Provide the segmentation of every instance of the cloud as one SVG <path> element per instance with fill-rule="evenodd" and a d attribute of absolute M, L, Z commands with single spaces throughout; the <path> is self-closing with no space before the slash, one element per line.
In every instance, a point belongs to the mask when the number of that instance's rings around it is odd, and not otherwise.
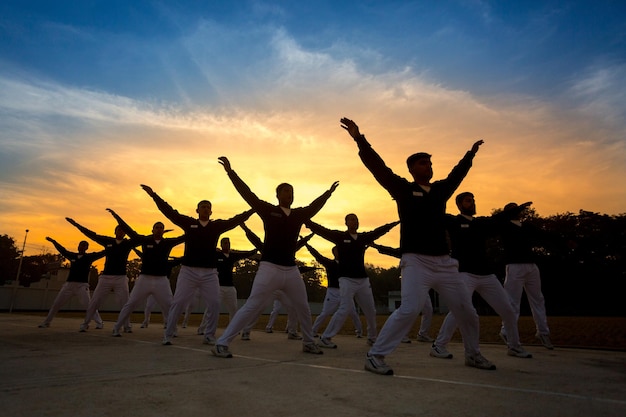
<path fill-rule="evenodd" d="M 368 54 L 375 60 L 377 55 L 354 47 L 351 55 L 338 43 L 324 51 L 304 49 L 285 29 L 266 27 L 244 33 L 205 21 L 185 42 L 187 52 L 217 94 L 204 103 L 147 100 L 60 84 L 31 77 L 13 78 L 0 75 L 0 134 L 2 171 L 0 208 L 10 235 L 19 236 L 26 227 L 33 231 L 29 239 L 42 240 L 46 233 L 74 238 L 62 218 L 69 215 L 108 231 L 113 225 L 103 208 L 112 206 L 133 225 L 151 224 L 162 217 L 138 184 L 147 183 L 182 212 L 193 216 L 196 202 L 203 197 L 213 200 L 217 218 L 227 218 L 247 208 L 232 186 L 215 158 L 226 154 L 239 174 L 261 198 L 274 202 L 274 186 L 282 180 L 294 183 L 297 205 L 306 205 L 338 179 L 342 184 L 319 216 L 319 222 L 341 229 L 346 212 L 357 212 L 364 231 L 397 218 L 395 204 L 361 164 L 353 141 L 338 125 L 342 115 L 353 118 L 390 167 L 400 175 L 407 176 L 404 160 L 409 153 L 422 150 L 432 153 L 436 178 L 443 178 L 478 138 L 486 140 L 462 189 L 475 191 L 481 215 L 510 201 L 534 201 L 540 215 L 583 209 L 610 213 L 623 212 L 626 205 L 623 179 L 626 174 L 621 97 L 624 71 L 622 67 L 598 69 L 571 84 L 569 106 L 535 97 L 510 94 L 480 98 L 467 91 L 451 89 L 407 66 L 382 72 L 368 72 L 358 58 Z M 229 56 L 227 46 L 252 37 L 257 41 L 255 54 L 267 56 L 244 65 L 244 55 Z M 391 232 L 381 243 L 394 246 L 398 232 Z M 233 246 L 248 247 L 242 234 L 233 237 Z M 173 78 L 182 80 L 172 66 Z M 256 231 L 261 225 L 252 219 Z"/>

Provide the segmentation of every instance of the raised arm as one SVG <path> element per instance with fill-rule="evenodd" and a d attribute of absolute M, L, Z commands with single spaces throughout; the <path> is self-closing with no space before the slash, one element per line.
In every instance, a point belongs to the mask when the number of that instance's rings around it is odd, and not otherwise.
<path fill-rule="evenodd" d="M 95 232 L 90 230 L 76 222 L 73 218 L 66 217 L 66 220 L 71 224 L 77 228 L 86 236 L 95 242 L 104 246 L 108 242 L 109 238 L 105 236 L 96 234 Z"/>
<path fill-rule="evenodd" d="M 327 262 L 331 262 L 332 260 L 324 256 L 318 251 L 310 245 L 307 242 L 306 247 L 317 262 L 323 265 Z"/>
<path fill-rule="evenodd" d="M 257 197 L 237 174 L 232 168 L 230 162 L 227 157 L 223 156 L 218 158 L 219 163 L 224 167 L 225 171 L 236 189 L 242 197 L 252 208 L 256 210 L 265 204 L 270 204 L 264 202 Z"/>
<path fill-rule="evenodd" d="M 309 219 L 318 213 L 325 204 L 332 194 L 335 191 L 339 184 L 336 180 L 331 186 L 329 190 L 328 190 L 319 197 L 314 200 L 307 208 Z"/>
<path fill-rule="evenodd" d="M 299 240 L 296 243 L 296 251 L 297 251 L 307 244 L 310 239 L 315 235 L 314 233 L 310 233 L 310 234 L 304 237 L 300 236 Z"/>
<path fill-rule="evenodd" d="M 366 167 L 373 175 L 378 182 L 393 195 L 393 188 L 394 182 L 401 178 L 392 172 L 386 165 L 380 156 L 371 146 L 359 129 L 358 125 L 350 119 L 344 117 L 339 121 L 343 124 L 340 126 L 347 131 L 356 142 L 359 150 L 359 156 Z"/>
<path fill-rule="evenodd" d="M 118 223 L 132 240 L 136 240 L 142 237 L 130 227 L 115 211 L 109 208 L 105 209 L 115 218 Z"/>
<path fill-rule="evenodd" d="M 373 242 L 369 244 L 369 246 L 375 249 L 380 253 L 386 255 L 398 258 L 401 258 L 401 252 L 399 248 L 394 248 L 377 244 Z"/>
<path fill-rule="evenodd" d="M 261 239 L 244 224 L 246 223 L 241 223 L 240 226 L 244 231 L 248 239 L 259 252 L 263 252 L 263 243 Z"/>
<path fill-rule="evenodd" d="M 372 242 L 379 238 L 390 231 L 390 230 L 401 222 L 398 221 L 394 221 L 396 222 L 389 223 L 379 227 L 369 232 L 362 233 L 367 241 Z"/>
<path fill-rule="evenodd" d="M 166 202 L 150 187 L 144 184 L 141 184 L 142 189 L 153 199 L 156 204 L 158 209 L 171 221 L 175 224 L 179 226 L 184 228 L 186 224 L 185 220 L 190 217 L 182 215 L 170 205 Z"/>
<path fill-rule="evenodd" d="M 318 235 L 334 243 L 337 243 L 337 241 L 343 239 L 344 233 L 340 231 L 334 230 L 329 229 L 311 220 L 305 222 L 306 227 L 310 229 L 313 233 Z"/>
<path fill-rule="evenodd" d="M 47 240 L 52 243 L 59 253 L 66 258 L 69 257 L 70 253 L 69 251 L 57 242 L 57 241 L 50 237 L 46 237 L 46 241 Z"/>

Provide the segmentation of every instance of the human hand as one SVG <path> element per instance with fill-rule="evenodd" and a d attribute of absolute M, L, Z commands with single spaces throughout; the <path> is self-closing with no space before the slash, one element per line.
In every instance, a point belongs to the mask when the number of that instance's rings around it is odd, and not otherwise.
<path fill-rule="evenodd" d="M 478 151 L 480 146 L 485 142 L 481 139 L 481 140 L 476 141 L 473 145 L 471 149 L 471 151 L 474 155 Z"/>
<path fill-rule="evenodd" d="M 147 195 L 153 196 L 155 194 L 153 190 L 150 186 L 143 184 L 139 185 L 149 194 Z"/>
<path fill-rule="evenodd" d="M 353 121 L 350 119 L 344 117 L 339 121 L 343 124 L 342 125 L 341 127 L 348 131 L 349 134 L 355 139 L 361 137 L 361 133 L 360 133 L 358 125 Z"/>
<path fill-rule="evenodd" d="M 231 165 L 227 157 L 223 156 L 222 156 L 218 158 L 219 163 L 223 166 L 226 172 L 229 173 L 232 171 Z"/>

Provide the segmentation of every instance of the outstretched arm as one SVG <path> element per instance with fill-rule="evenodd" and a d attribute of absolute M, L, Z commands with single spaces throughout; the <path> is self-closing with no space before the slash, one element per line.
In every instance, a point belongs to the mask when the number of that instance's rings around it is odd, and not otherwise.
<path fill-rule="evenodd" d="M 373 175 L 378 182 L 393 196 L 395 191 L 394 188 L 395 181 L 400 178 L 391 171 L 386 165 L 378 153 L 373 149 L 359 129 L 358 125 L 352 120 L 345 117 L 340 120 L 342 124 L 341 127 L 347 131 L 355 141 L 359 149 L 359 156 L 366 167 Z"/>
<path fill-rule="evenodd" d="M 184 228 L 187 223 L 184 221 L 190 217 L 182 215 L 181 214 L 161 198 L 152 188 L 145 184 L 141 184 L 142 189 L 153 199 L 156 204 L 158 209 L 171 221 L 175 224 L 183 228 Z"/>
<path fill-rule="evenodd" d="M 241 223 L 240 226 L 244 231 L 248 239 L 259 252 L 263 252 L 263 243 L 261 239 L 244 224 L 246 223 Z"/>
<path fill-rule="evenodd" d="M 242 197 L 253 209 L 258 210 L 264 204 L 270 204 L 264 202 L 257 197 L 250 189 L 246 183 L 242 180 L 232 168 L 230 162 L 227 157 L 223 156 L 218 158 L 219 163 L 224 167 L 225 171 L 236 189 Z"/>
<path fill-rule="evenodd" d="M 318 251 L 310 245 L 307 242 L 306 247 L 317 262 L 323 265 L 327 262 L 331 262 L 332 260 L 324 256 Z"/>
<path fill-rule="evenodd" d="M 105 236 L 99 235 L 87 228 L 81 225 L 71 218 L 67 217 L 66 216 L 66 220 L 71 224 L 77 228 L 86 236 L 92 240 L 102 245 L 106 245 L 108 238 Z"/>
<path fill-rule="evenodd" d="M 50 237 L 46 237 L 46 240 L 50 241 L 61 255 L 67 258 L 69 255 L 69 251 L 57 242 L 57 241 Z"/>
<path fill-rule="evenodd" d="M 372 231 L 364 233 L 364 234 L 369 242 L 372 242 L 389 232 L 391 229 L 400 223 L 399 221 L 394 221 L 396 222 L 389 223 L 384 225 L 377 228 Z"/>
<path fill-rule="evenodd" d="M 300 237 L 300 238 L 296 243 L 296 251 L 298 250 L 307 244 L 308 244 L 308 241 L 315 235 L 314 233 L 310 233 L 310 234 L 304 237 Z"/>
<path fill-rule="evenodd" d="M 399 248 L 394 248 L 377 244 L 375 242 L 371 242 L 369 246 L 376 249 L 379 253 L 390 256 L 398 258 L 401 258 L 401 252 Z"/>
<path fill-rule="evenodd" d="M 141 236 L 130 227 L 115 211 L 109 208 L 105 210 L 109 211 L 112 216 L 116 219 L 118 223 L 124 230 L 128 235 L 130 238 L 134 240 L 140 238 Z"/>
<path fill-rule="evenodd" d="M 328 190 L 323 194 L 312 202 L 307 208 L 309 210 L 308 214 L 309 218 L 310 218 L 317 214 L 325 204 L 332 194 L 335 191 L 339 184 L 339 181 L 335 181 L 331 186 L 329 190 Z"/>

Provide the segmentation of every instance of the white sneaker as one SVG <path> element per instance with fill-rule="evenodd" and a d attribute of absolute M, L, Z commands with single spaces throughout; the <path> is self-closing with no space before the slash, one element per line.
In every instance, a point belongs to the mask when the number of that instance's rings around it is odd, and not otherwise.
<path fill-rule="evenodd" d="M 114 328 L 112 331 L 112 336 L 115 337 L 121 337 L 121 332 L 120 334 L 119 330 Z"/>
<path fill-rule="evenodd" d="M 453 355 L 449 352 L 448 352 L 446 348 L 442 346 L 438 346 L 434 344 L 431 347 L 431 349 L 429 354 L 431 357 L 447 359 L 452 359 Z"/>
<path fill-rule="evenodd" d="M 205 336 L 204 341 L 203 339 L 203 344 L 210 345 L 215 345 L 216 343 L 216 338 L 211 336 Z"/>
<path fill-rule="evenodd" d="M 268 333 L 273 333 L 273 329 L 270 327 L 269 327 L 265 329 L 265 332 Z"/>
<path fill-rule="evenodd" d="M 430 343 L 434 342 L 434 339 L 428 335 L 426 334 L 422 334 L 418 333 L 416 340 L 420 342 Z"/>
<path fill-rule="evenodd" d="M 372 355 L 368 354 L 365 362 L 364 369 L 370 372 L 382 375 L 393 375 L 393 371 L 384 361 L 384 357 L 380 356 Z"/>
<path fill-rule="evenodd" d="M 407 336 L 406 336 L 401 339 L 401 343 L 405 343 L 409 344 L 411 343 L 411 339 Z"/>
<path fill-rule="evenodd" d="M 479 369 L 488 370 L 495 370 L 496 368 L 495 364 L 492 363 L 481 355 L 482 354 L 478 353 L 472 356 L 465 356 L 465 365 L 467 366 L 474 367 Z"/>
<path fill-rule="evenodd" d="M 229 350 L 228 346 L 222 345 L 215 345 L 211 350 L 212 354 L 217 357 L 224 358 L 232 358 L 232 354 Z"/>
<path fill-rule="evenodd" d="M 362 338 L 362 331 L 356 330 L 355 331 L 356 338 Z"/>
<path fill-rule="evenodd" d="M 524 348 L 520 346 L 516 348 L 509 348 L 507 352 L 507 356 L 512 356 L 520 358 L 532 358 L 532 354 L 529 352 L 523 349 Z"/>
<path fill-rule="evenodd" d="M 317 344 L 313 343 L 306 343 L 304 344 L 303 345 L 303 351 L 304 353 L 317 354 L 321 355 L 323 352 Z"/>
<path fill-rule="evenodd" d="M 40 324 L 39 323 L 38 328 L 46 328 L 50 327 L 49 323 L 44 323 L 46 322 Z"/>
<path fill-rule="evenodd" d="M 250 340 L 250 332 L 242 332 L 241 339 L 241 340 L 248 341 Z"/>
<path fill-rule="evenodd" d="M 337 345 L 327 338 L 321 337 L 319 340 L 319 346 L 325 348 L 336 349 L 337 347 Z"/>
<path fill-rule="evenodd" d="M 101 324 L 96 324 L 95 330 L 96 329 L 98 329 L 99 330 L 104 328 L 104 323 L 99 323 Z"/>
<path fill-rule="evenodd" d="M 172 343 L 170 339 L 171 338 L 165 337 L 164 338 L 162 342 L 162 345 L 168 346 L 173 344 Z"/>
<path fill-rule="evenodd" d="M 124 333 L 132 333 L 132 328 L 130 327 L 125 327 L 124 329 Z"/>
<path fill-rule="evenodd" d="M 540 341 L 544 347 L 550 350 L 552 350 L 555 348 L 554 347 L 550 339 L 549 335 L 541 334 L 536 334 L 536 336 Z"/>
<path fill-rule="evenodd" d="M 148 328 L 148 326 L 149 324 L 144 322 L 144 323 L 141 324 L 140 328 Z"/>
<path fill-rule="evenodd" d="M 80 325 L 79 332 L 86 332 L 88 329 L 89 327 L 90 326 L 83 323 Z"/>

